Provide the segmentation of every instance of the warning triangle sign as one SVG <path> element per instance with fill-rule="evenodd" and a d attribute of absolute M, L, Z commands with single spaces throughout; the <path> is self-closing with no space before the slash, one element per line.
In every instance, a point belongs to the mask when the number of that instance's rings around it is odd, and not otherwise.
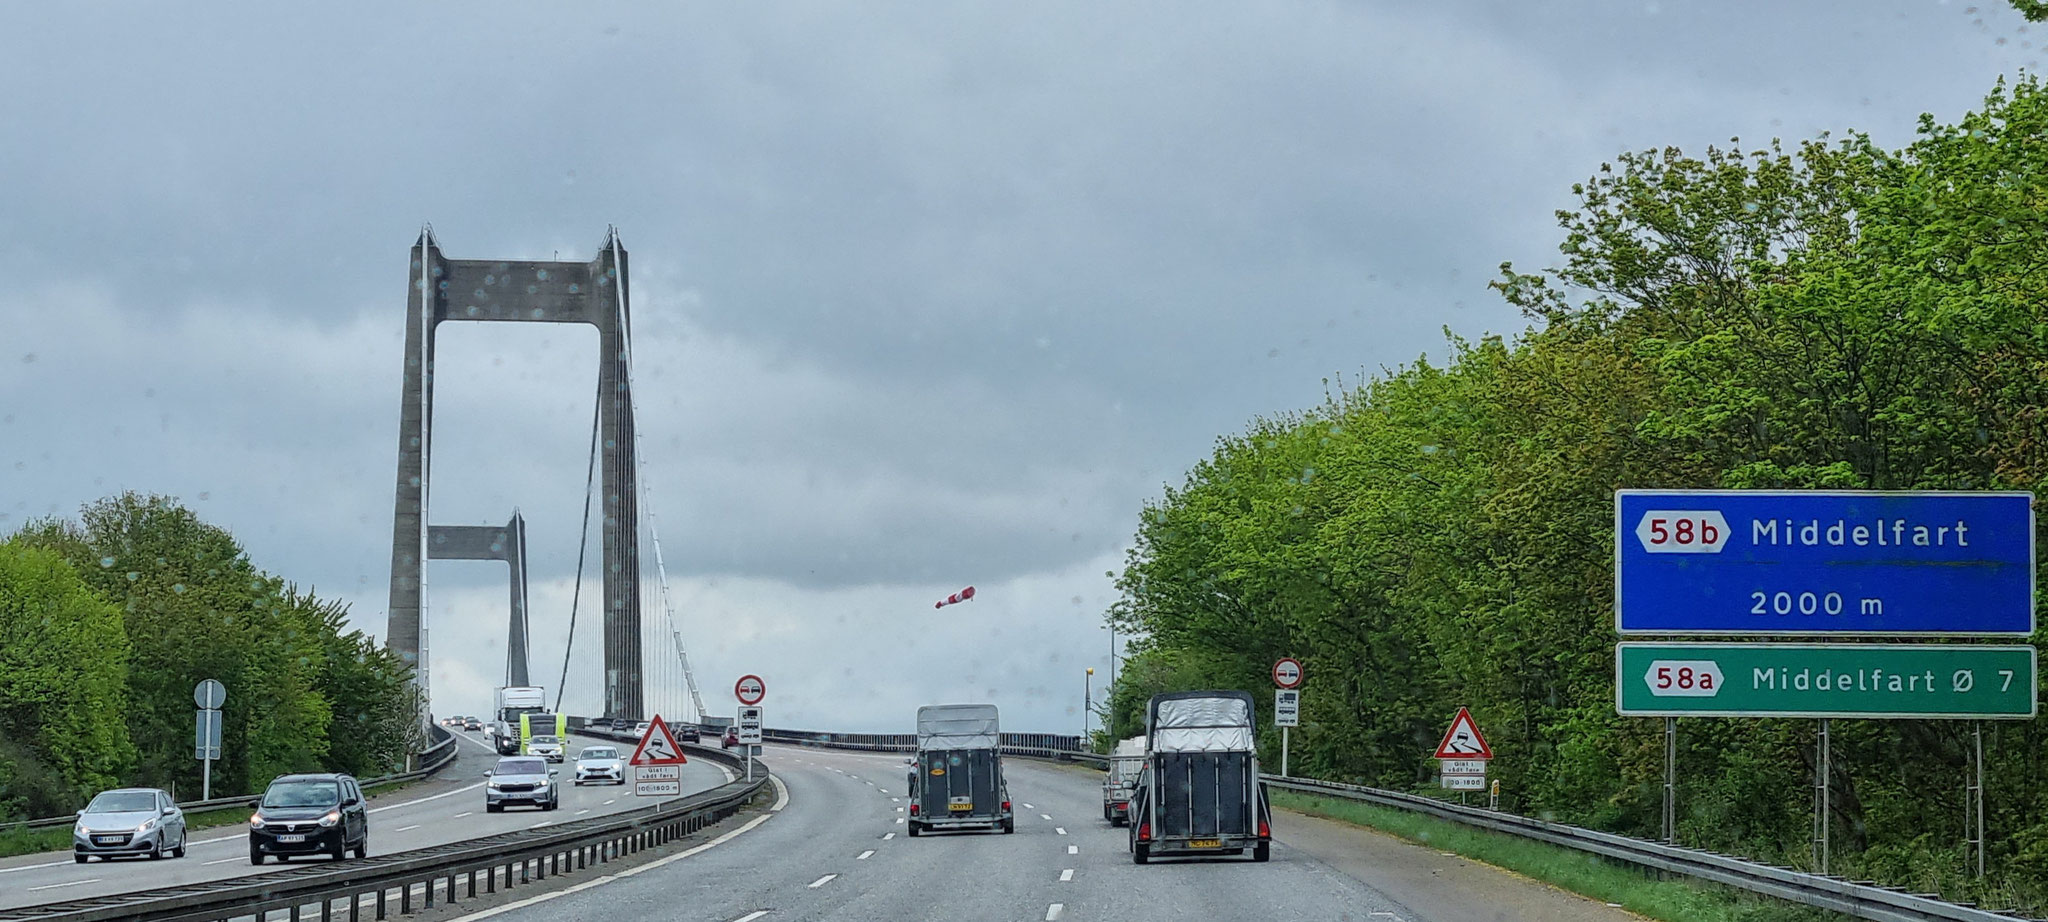
<path fill-rule="evenodd" d="M 1461 707 L 1438 747 L 1434 757 L 1440 759 L 1492 759 L 1492 753 L 1466 707 Z"/>
<path fill-rule="evenodd" d="M 661 717 L 657 715 L 650 721 L 648 729 L 639 742 L 629 763 L 633 766 L 683 764 L 687 761 L 678 742 Z"/>

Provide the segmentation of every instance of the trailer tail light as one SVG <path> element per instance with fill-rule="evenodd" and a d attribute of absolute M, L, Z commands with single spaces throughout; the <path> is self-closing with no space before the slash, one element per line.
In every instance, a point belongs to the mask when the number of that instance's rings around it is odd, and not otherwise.
<path fill-rule="evenodd" d="M 1270 838 L 1270 829 L 1268 821 L 1261 819 L 1258 826 L 1258 836 L 1261 838 Z"/>
<path fill-rule="evenodd" d="M 909 805 L 909 813 L 912 815 L 919 815 L 919 806 L 915 801 Z"/>
<path fill-rule="evenodd" d="M 1010 801 L 1006 800 L 1002 802 L 1001 809 L 1005 812 L 1010 812 L 1012 808 Z"/>
<path fill-rule="evenodd" d="M 1152 839 L 1149 821 L 1145 821 L 1140 824 L 1137 833 L 1137 840 L 1141 842 L 1148 842 Z"/>

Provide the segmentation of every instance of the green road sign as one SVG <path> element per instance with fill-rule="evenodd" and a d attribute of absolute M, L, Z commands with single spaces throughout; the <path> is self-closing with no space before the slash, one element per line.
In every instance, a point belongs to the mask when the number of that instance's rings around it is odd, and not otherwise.
<path fill-rule="evenodd" d="M 1855 718 L 2032 718 L 2036 712 L 2036 658 L 2033 646 L 1929 644 L 1873 644 L 1653 643 L 1622 642 L 1616 646 L 1617 709 L 1624 716 L 1755 716 Z"/>

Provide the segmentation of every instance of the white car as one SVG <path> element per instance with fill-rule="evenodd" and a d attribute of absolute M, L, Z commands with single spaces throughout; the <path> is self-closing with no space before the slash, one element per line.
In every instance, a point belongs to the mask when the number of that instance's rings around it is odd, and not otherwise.
<path fill-rule="evenodd" d="M 606 746 L 589 746 L 581 750 L 576 761 L 574 783 L 579 786 L 588 783 L 610 783 L 623 785 L 625 781 L 625 763 L 617 748 Z"/>
<path fill-rule="evenodd" d="M 565 757 L 565 745 L 560 738 L 550 735 L 536 735 L 529 739 L 526 746 L 526 755 L 543 757 L 550 762 L 563 762 Z"/>

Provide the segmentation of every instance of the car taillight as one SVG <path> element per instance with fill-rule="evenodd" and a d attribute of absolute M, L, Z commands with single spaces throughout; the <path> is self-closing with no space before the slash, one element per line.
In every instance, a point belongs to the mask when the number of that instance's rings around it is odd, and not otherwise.
<path fill-rule="evenodd" d="M 1137 836 L 1138 841 L 1144 842 L 1151 840 L 1151 835 L 1149 821 L 1141 823 L 1138 829 Z"/>
<path fill-rule="evenodd" d="M 1258 828 L 1258 834 L 1260 838 L 1270 838 L 1270 832 L 1269 823 L 1265 820 L 1261 818 Z"/>
<path fill-rule="evenodd" d="M 1012 809 L 1011 802 L 1006 800 L 1002 802 L 1001 809 L 1004 811 L 1009 811 Z"/>
<path fill-rule="evenodd" d="M 909 808 L 909 813 L 916 816 L 919 812 L 919 805 L 913 801 Z"/>

